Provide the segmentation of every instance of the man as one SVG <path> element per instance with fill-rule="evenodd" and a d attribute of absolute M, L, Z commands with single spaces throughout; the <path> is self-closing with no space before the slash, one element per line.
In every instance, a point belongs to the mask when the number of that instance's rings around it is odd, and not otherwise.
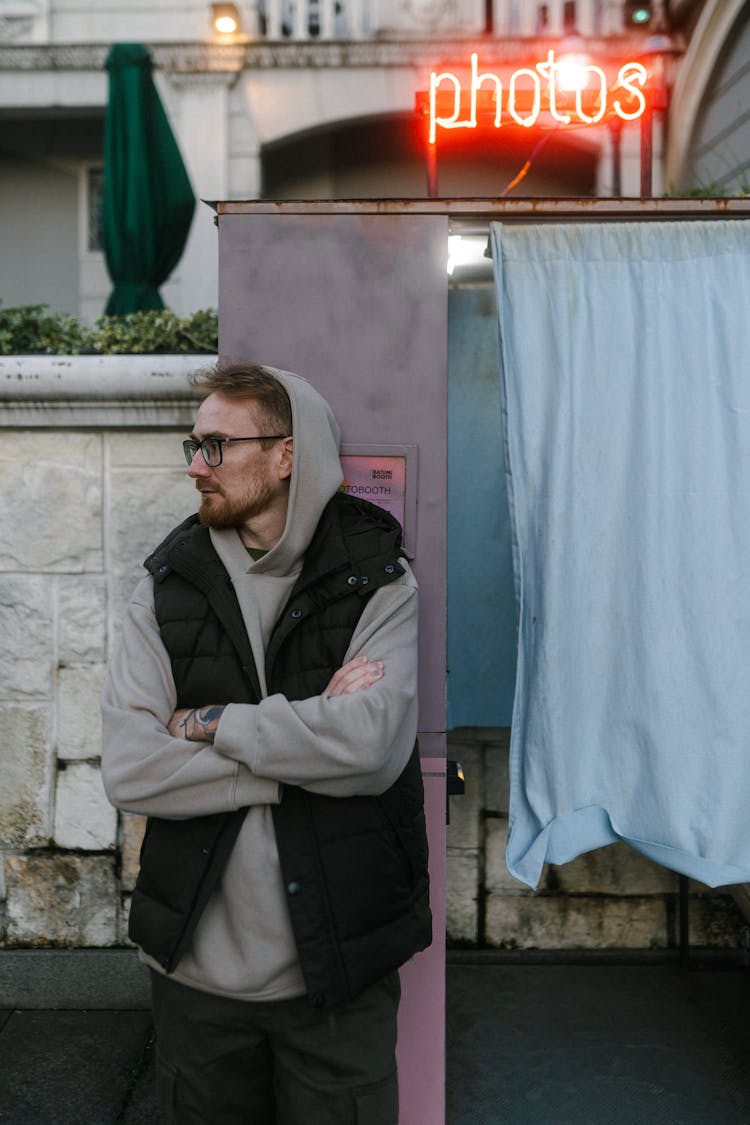
<path fill-rule="evenodd" d="M 108 795 L 117 808 L 149 815 L 131 911 L 129 932 L 152 971 L 160 1098 L 166 1120 L 180 1124 L 397 1125 L 395 1046 L 399 986 L 397 967 L 431 941 L 422 785 L 416 746 L 416 583 L 400 551 L 400 526 L 387 512 L 342 494 L 337 424 L 325 400 L 301 377 L 253 365 L 232 363 L 193 379 L 206 394 L 184 450 L 200 499 L 200 511 L 174 530 L 145 562 L 148 572 L 135 591 L 105 685 L 103 775 Z"/>

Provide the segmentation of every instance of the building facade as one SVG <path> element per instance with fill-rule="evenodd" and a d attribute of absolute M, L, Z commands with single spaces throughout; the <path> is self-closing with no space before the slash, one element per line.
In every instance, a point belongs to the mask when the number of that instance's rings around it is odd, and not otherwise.
<path fill-rule="evenodd" d="M 737 193 L 748 184 L 749 129 L 744 108 L 750 99 L 750 18 L 743 0 L 696 0 L 635 4 L 630 0 L 335 0 L 244 0 L 232 6 L 239 24 L 236 33 L 217 33 L 212 20 L 218 6 L 198 0 L 125 3 L 121 0 L 0 0 L 0 299 L 6 306 L 40 303 L 93 320 L 101 314 L 110 288 L 101 243 L 100 219 L 104 118 L 107 98 L 106 55 L 112 42 L 141 41 L 152 51 L 159 90 L 180 145 L 196 194 L 201 200 L 273 198 L 419 198 L 428 192 L 424 125 L 415 111 L 415 95 L 428 89 L 431 71 L 465 71 L 475 50 L 482 70 L 506 74 L 548 56 L 573 51 L 605 66 L 640 57 L 651 67 L 661 27 L 668 31 L 665 80 L 671 94 L 669 109 L 654 122 L 654 194 L 694 191 Z M 442 196 L 496 198 L 508 191 L 529 159 L 530 165 L 514 195 L 548 196 L 639 195 L 640 127 L 633 121 L 617 132 L 609 128 L 559 129 L 541 145 L 534 129 L 512 128 L 441 137 L 438 184 Z M 198 206 L 184 256 L 164 290 L 165 302 L 181 315 L 216 305 L 216 243 L 209 205 Z"/>

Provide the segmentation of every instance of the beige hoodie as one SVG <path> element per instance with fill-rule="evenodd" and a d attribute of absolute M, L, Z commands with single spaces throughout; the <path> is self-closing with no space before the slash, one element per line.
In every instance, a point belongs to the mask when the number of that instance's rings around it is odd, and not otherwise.
<path fill-rule="evenodd" d="M 211 540 L 233 583 L 256 662 L 264 698 L 259 705 L 235 704 L 225 707 L 213 745 L 172 738 L 166 728 L 177 702 L 169 661 L 154 617 L 152 579 L 148 576 L 137 586 L 124 622 L 121 640 L 111 661 L 103 695 L 103 778 L 110 801 L 123 810 L 176 819 L 246 807 L 250 808 L 224 874 L 197 927 L 193 942 L 172 977 L 184 984 L 221 995 L 250 1000 L 277 1000 L 305 992 L 287 911 L 270 808 L 280 800 L 283 784 L 290 783 L 332 796 L 381 793 L 393 783 L 407 763 L 416 736 L 417 614 L 416 583 L 404 559 L 405 576 L 376 592 L 368 602 L 352 638 L 346 659 L 362 654 L 385 663 L 385 676 L 365 691 L 337 697 L 320 696 L 291 703 L 282 695 L 267 696 L 264 674 L 264 652 L 272 627 L 301 569 L 303 557 L 326 503 L 341 485 L 338 427 L 325 400 L 303 378 L 270 368 L 286 387 L 291 399 L 295 442 L 286 526 L 281 539 L 264 557 L 253 563 L 235 530 L 211 532 Z"/>

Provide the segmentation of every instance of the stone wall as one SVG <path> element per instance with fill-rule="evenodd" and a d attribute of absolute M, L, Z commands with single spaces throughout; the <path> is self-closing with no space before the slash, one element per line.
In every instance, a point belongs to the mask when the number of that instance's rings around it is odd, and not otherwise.
<path fill-rule="evenodd" d="M 449 944 L 507 949 L 675 949 L 679 943 L 678 876 L 620 843 L 590 852 L 563 866 L 546 865 L 537 891 L 532 891 L 508 873 L 504 858 L 508 824 L 508 770 L 509 728 L 460 729 L 450 733 L 448 755 L 462 763 L 466 786 L 466 795 L 452 798 L 447 840 L 447 929 Z M 728 889 L 712 889 L 689 882 L 689 943 L 693 947 L 747 949 L 750 932 L 745 915 Z"/>
<path fill-rule="evenodd" d="M 193 408 L 183 374 L 199 364 L 195 358 L 126 357 L 108 360 L 85 356 L 76 360 L 0 358 L 0 509 L 5 533 L 0 551 L 0 722 L 4 737 L 0 751 L 0 944 L 7 946 L 110 946 L 124 941 L 128 901 L 135 877 L 142 822 L 140 817 L 119 816 L 108 803 L 101 784 L 99 699 L 107 656 L 111 650 L 126 601 L 139 576 L 140 563 L 157 538 L 195 506 L 178 441 L 191 425 Z"/>
<path fill-rule="evenodd" d="M 112 946 L 125 943 L 127 910 L 135 878 L 143 821 L 137 816 L 118 816 L 106 800 L 99 776 L 100 737 L 99 697 L 105 666 L 128 597 L 141 572 L 140 562 L 160 537 L 195 506 L 192 485 L 185 475 L 179 440 L 190 428 L 195 404 L 185 390 L 184 373 L 197 365 L 191 357 L 83 357 L 76 359 L 0 359 L 0 510 L 4 532 L 0 553 L 0 947 Z M 666 948 L 676 943 L 676 877 L 620 845 L 592 853 L 562 868 L 547 868 L 539 892 L 531 892 L 508 875 L 503 858 L 507 820 L 507 730 L 460 730 L 450 736 L 450 755 L 463 763 L 467 795 L 452 799 L 448 843 L 448 936 L 450 943 L 508 948 Z M 746 927 L 730 896 L 693 887 L 690 941 L 699 946 L 738 947 L 746 942 Z"/>

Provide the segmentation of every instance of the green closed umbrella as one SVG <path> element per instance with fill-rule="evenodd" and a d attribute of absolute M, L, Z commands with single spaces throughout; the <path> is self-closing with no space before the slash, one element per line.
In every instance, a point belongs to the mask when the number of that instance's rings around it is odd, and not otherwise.
<path fill-rule="evenodd" d="M 177 144 L 153 82 L 151 54 L 140 44 L 115 44 L 110 51 L 106 63 L 109 74 L 109 95 L 105 126 L 103 233 L 106 262 L 114 287 L 105 310 L 107 314 L 123 314 L 142 309 L 164 308 L 158 289 L 178 263 L 188 235 L 196 201 Z"/>

